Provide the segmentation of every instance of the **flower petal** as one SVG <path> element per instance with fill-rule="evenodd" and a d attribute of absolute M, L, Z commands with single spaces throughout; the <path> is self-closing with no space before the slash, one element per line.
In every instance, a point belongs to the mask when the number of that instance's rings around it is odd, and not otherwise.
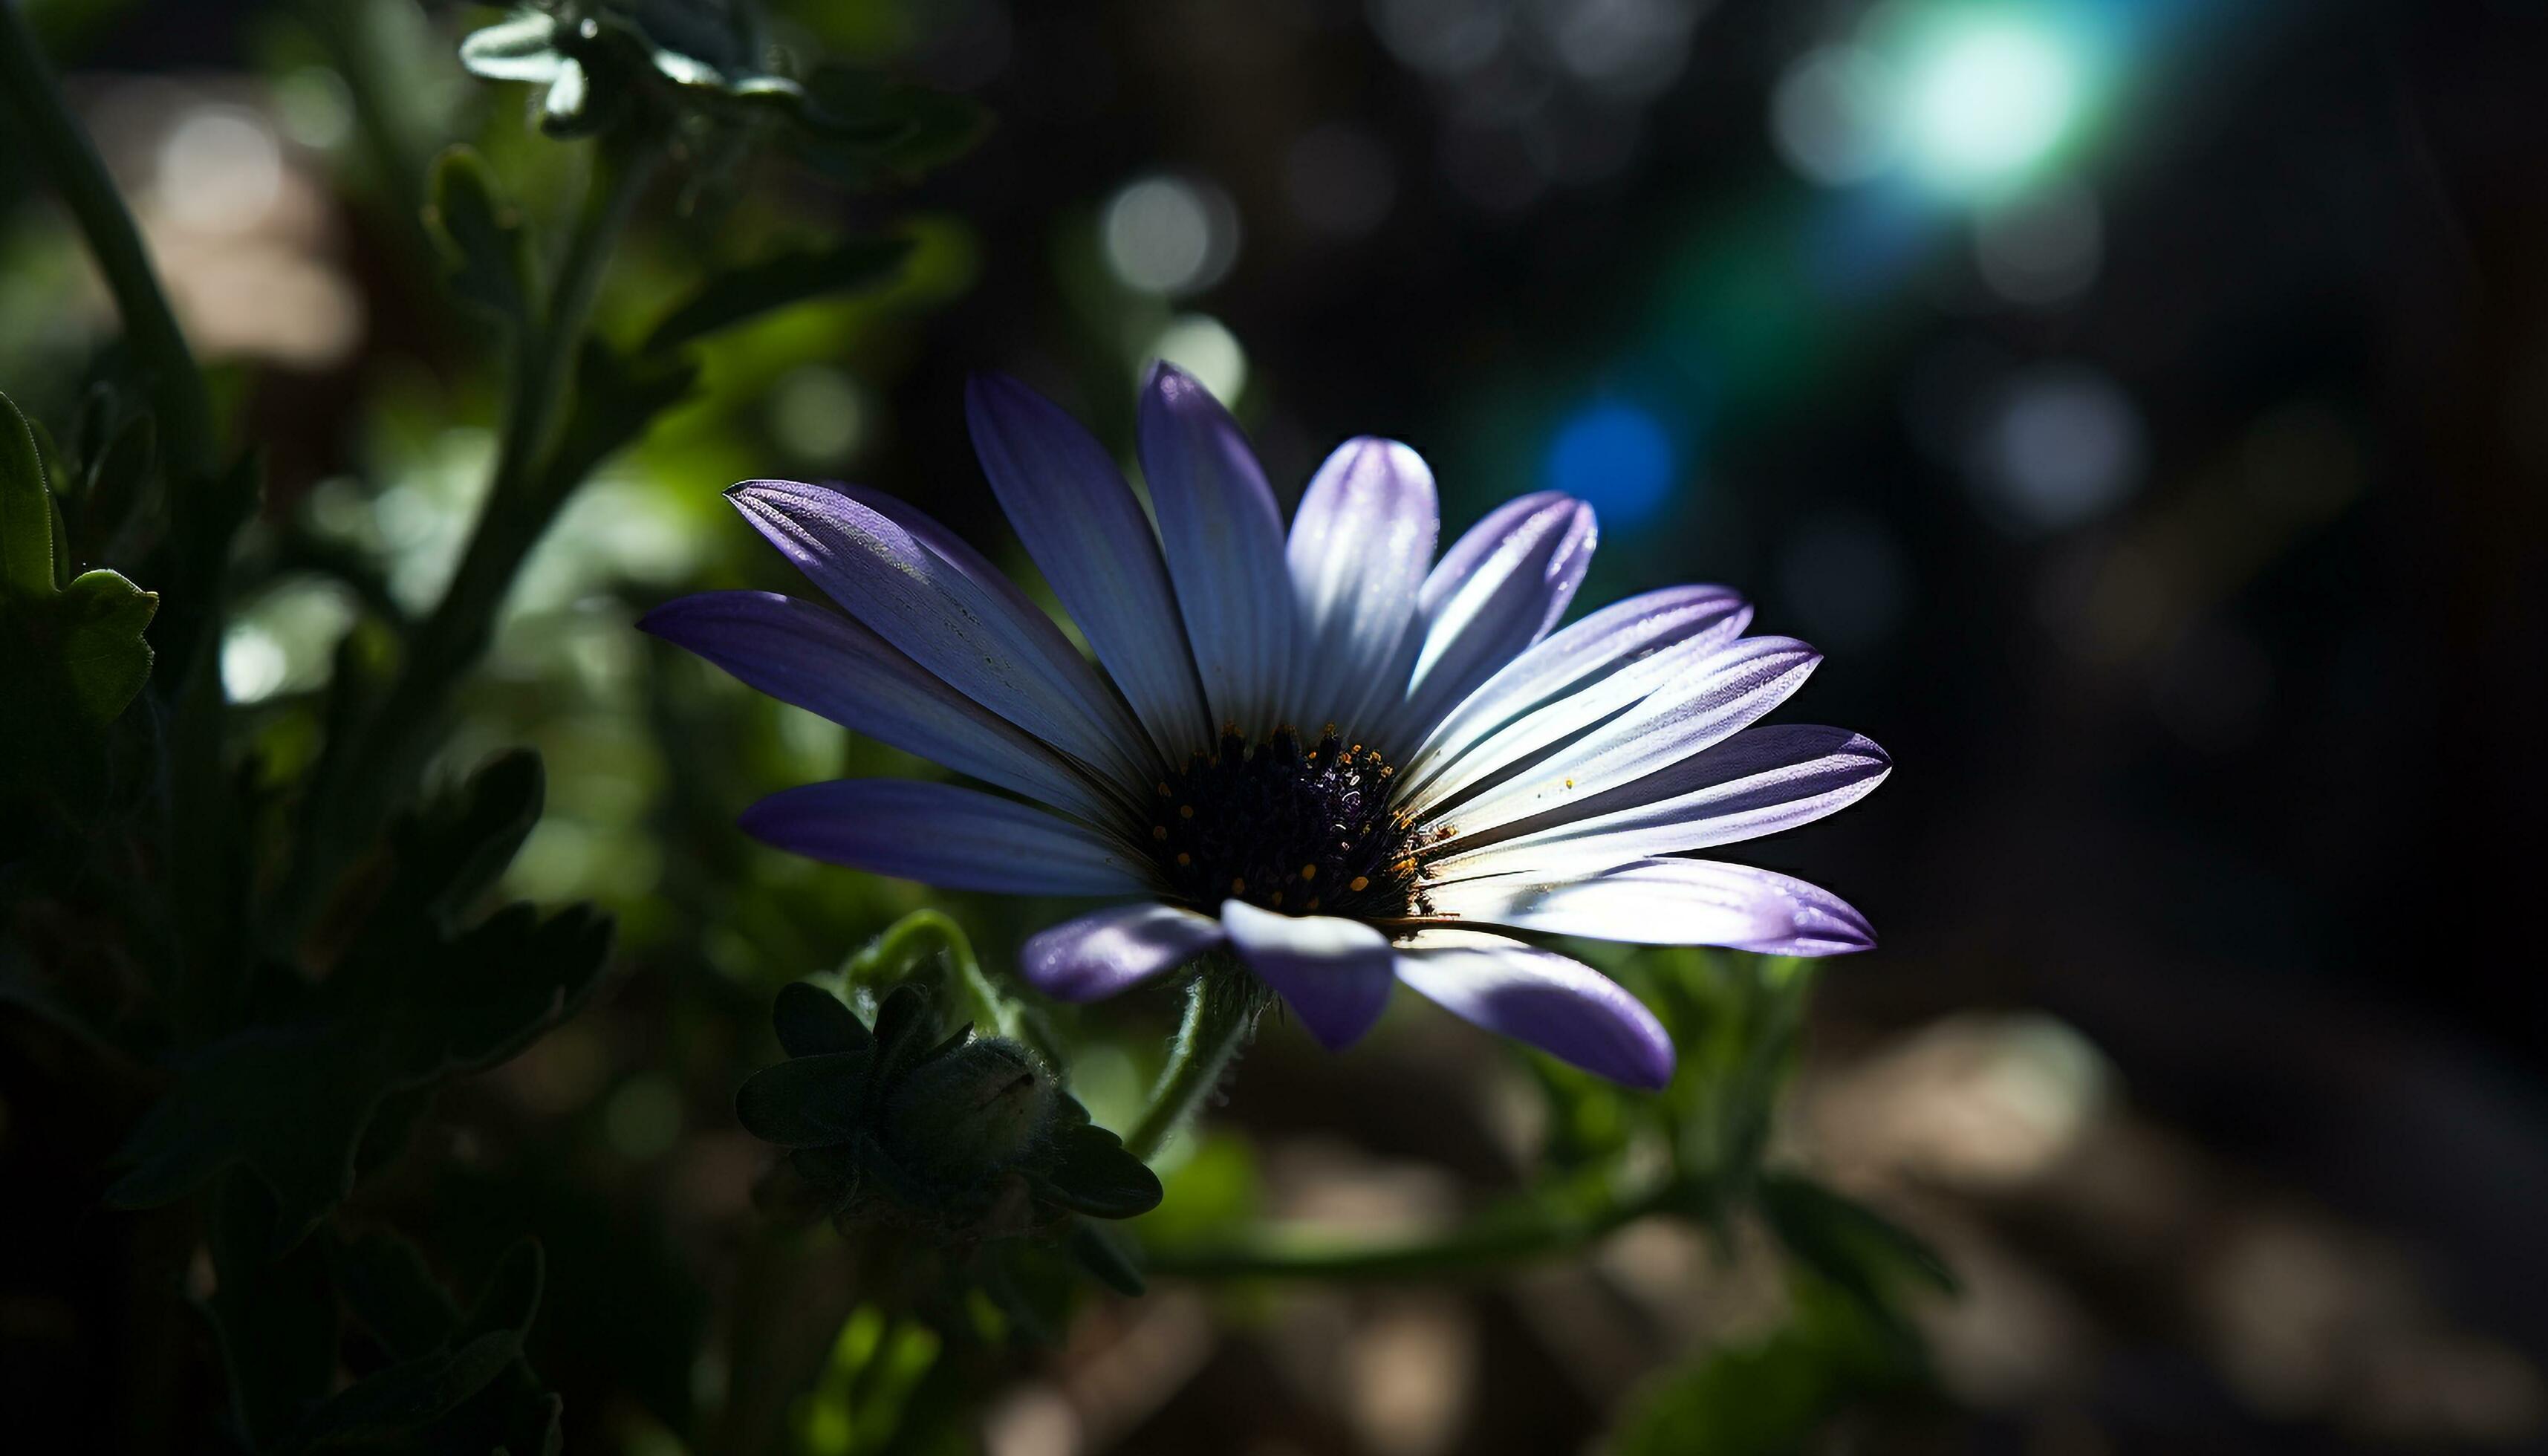
<path fill-rule="evenodd" d="M 729 591 L 694 594 L 665 603 L 647 614 L 637 626 L 699 655 L 759 691 L 811 711 L 879 741 L 1098 823 L 1112 822 L 1123 811 L 1087 774 L 1026 733 L 959 692 L 852 619 L 812 602 L 765 592 Z"/>
<path fill-rule="evenodd" d="M 852 615 L 948 683 L 1033 736 L 1131 784 L 1146 784 L 1154 775 L 1153 756 L 1139 727 L 1115 691 L 1037 606 L 954 534 L 908 504 L 875 495 L 783 481 L 749 481 L 726 493 L 748 519 Z"/>
<path fill-rule="evenodd" d="M 1175 906 L 1150 902 L 1112 907 L 1077 918 L 1029 937 L 1020 953 L 1020 973 L 1028 982 L 1047 994 L 1071 1003 L 1099 1000 L 1181 966 L 1225 940 L 1222 925 L 1213 918 Z"/>
<path fill-rule="evenodd" d="M 1405 688 L 1420 639 L 1413 626 L 1419 594 L 1438 532 L 1438 507 L 1432 474 L 1414 450 L 1397 442 L 1365 437 L 1349 441 L 1333 452 L 1309 484 L 1286 546 L 1300 616 L 1289 697 L 1302 731 L 1315 736 L 1322 718 L 1335 721 L 1350 739 L 1376 740 Z"/>
<path fill-rule="evenodd" d="M 1873 742 L 1847 730 L 1808 725 L 1776 725 L 1750 729 L 1707 751 L 1605 793 L 1445 844 L 1450 852 L 1426 864 L 1426 875 L 1438 882 L 1504 873 L 1531 873 L 1551 878 L 1586 874 L 1632 861 L 1753 839 L 1824 817 L 1867 795 L 1889 774 L 1890 760 Z"/>
<path fill-rule="evenodd" d="M 1462 699 L 1546 634 L 1563 615 L 1589 568 L 1597 534 L 1592 506 L 1554 492 L 1520 497 L 1496 509 L 1454 543 L 1428 576 L 1418 597 L 1423 639 L 1397 725 L 1409 738 L 1418 738 Z"/>
<path fill-rule="evenodd" d="M 1429 734 L 1406 766 L 1409 784 L 1418 783 L 1469 749 L 1528 713 L 1582 691 L 1675 645 L 1691 641 L 1719 646 L 1738 637 L 1751 618 L 1750 608 L 1737 593 L 1721 587 L 1685 586 L 1652 592 L 1603 607 L 1529 648 L 1454 708 Z"/>
<path fill-rule="evenodd" d="M 1288 1002 L 1317 1041 L 1330 1050 L 1342 1049 L 1360 1039 L 1384 1012 L 1392 985 L 1393 955 L 1387 938 L 1367 924 L 1333 917 L 1290 917 L 1231 899 L 1221 906 L 1222 922 L 1233 947 L 1252 971 Z"/>
<path fill-rule="evenodd" d="M 1450 811 L 1463 831 L 1476 833 L 1570 804 L 1585 802 L 1720 743 L 1766 714 L 1797 689 L 1822 659 L 1809 646 L 1788 637 L 1746 638 L 1690 666 L 1631 707 Z"/>
<path fill-rule="evenodd" d="M 906 779 L 844 779 L 798 786 L 771 794 L 746 810 L 739 821 L 744 831 L 777 848 L 831 863 L 946 888 L 1028 894 L 1094 895 L 1146 893 L 1154 887 L 1144 860 L 1113 837 L 1026 805 L 960 786 Z"/>
<path fill-rule="evenodd" d="M 1155 533 L 1112 458 L 1076 420 L 1032 389 L 1003 375 L 985 375 L 970 381 L 965 398 L 972 438 L 987 478 L 1022 542 L 1170 764 L 1209 747 L 1214 737 Z"/>
<path fill-rule="evenodd" d="M 1139 406 L 1138 444 L 1143 471 L 1165 548 L 1165 560 L 1214 725 L 1235 722 L 1251 737 L 1272 727 L 1289 669 L 1294 625 L 1281 511 L 1244 435 L 1223 407 L 1189 374 L 1165 364 L 1155 366 Z"/>
<path fill-rule="evenodd" d="M 1632 1087 L 1658 1089 L 1670 1082 L 1676 1055 L 1668 1034 L 1653 1014 L 1625 989 L 1580 961 L 1499 936 L 1460 930 L 1425 930 L 1414 935 L 1397 956 L 1398 978 L 1446 1009 L 1485 1029 L 1522 1041 L 1576 1066 Z"/>
<path fill-rule="evenodd" d="M 1857 911 L 1825 890 L 1801 880 L 1746 865 L 1684 859 L 1647 859 L 1572 880 L 1522 872 L 1461 881 L 1433 888 L 1429 896 L 1436 911 L 1466 920 L 1537 932 L 1655 945 L 1715 945 L 1778 954 L 1819 956 L 1870 949 L 1873 931 Z"/>

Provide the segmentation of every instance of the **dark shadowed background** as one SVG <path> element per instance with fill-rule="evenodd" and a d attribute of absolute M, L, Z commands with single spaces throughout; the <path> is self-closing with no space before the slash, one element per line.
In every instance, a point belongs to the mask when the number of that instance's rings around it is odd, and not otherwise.
<path fill-rule="evenodd" d="M 451 764 L 526 739 L 550 760 L 551 811 L 513 874 L 522 894 L 597 897 L 623 916 L 621 963 L 607 997 L 515 1064 L 453 1089 L 433 1154 L 367 1197 L 426 1211 L 456 1251 L 539 1229 L 555 1266 L 539 1365 L 567 1396 L 571 1449 L 655 1451 L 701 1381 L 694 1333 L 729 1279 L 757 1152 L 726 1111 L 774 984 L 836 959 L 923 892 L 748 849 L 728 826 L 758 791 L 898 757 L 759 700 L 629 631 L 641 608 L 693 586 L 796 586 L 716 497 L 743 476 L 848 477 L 914 498 L 1004 561 L 1019 561 L 963 436 L 963 378 L 999 367 L 1051 393 L 1123 448 L 1140 365 L 1164 354 L 1233 402 L 1287 502 L 1336 440 L 1387 433 L 1424 452 L 1455 529 L 1522 490 L 1574 491 L 1602 515 L 1587 603 L 1688 580 L 1727 582 L 1829 659 L 1784 716 L 1864 730 L 1898 764 L 1872 800 L 1747 857 L 1832 887 L 1869 914 L 1883 946 L 1824 975 L 1789 1130 L 1797 1154 L 1937 1241 L 1967 1287 L 1925 1308 L 1935 1391 L 1845 1418 L 1831 1450 L 2548 1449 L 2548 982 L 2538 962 L 2548 583 L 2548 8 L 2532 2 L 1374 0 L 1064 4 L 789 0 L 787 27 L 983 102 L 997 129 L 962 161 L 889 197 L 765 194 L 740 225 L 776 236 L 810 217 L 919 237 L 912 270 L 886 294 L 794 309 L 708 348 L 709 395 L 607 469 L 523 579 Z M 512 177 L 557 175 L 511 90 L 470 82 L 451 57 L 474 6 L 53 2 L 34 6 L 77 103 L 136 204 L 200 352 L 225 364 L 272 463 L 268 547 L 307 530 L 378 553 L 391 592 L 430 599 L 482 482 L 496 390 L 464 322 L 416 280 L 396 159 L 364 146 L 363 107 L 419 155 L 471 136 Z M 1059 1351 L 1018 1359 L 983 1426 L 995 1454 L 1587 1450 L 1654 1373 L 1774 1323 L 1775 1282 L 1683 1231 L 1637 1228 L 1583 1261 L 1462 1288 L 1205 1292 L 1171 1283 L 1092 1314 Z M 1335 1059 L 1270 1033 L 1216 1118 L 1255 1207 L 1390 1224 L 1512 1184 L 1531 1141 L 1499 1052 L 1425 1008 L 1402 1005 L 1369 1047 Z M 13 1206 L 0 1316 L 6 1401 L 106 1407 L 132 1386 L 104 1353 L 153 1347 L 171 1430 L 219 1393 L 185 1329 L 140 1340 L 120 1291 L 132 1230 L 92 1211 L 116 1115 L 47 1107 L 32 1070 L 0 1081 L 0 1201 Z M 0 155 L 0 376 L 31 411 L 67 403 L 112 317 L 59 213 L 16 160 Z M 284 565 L 223 647 L 231 697 L 271 703 L 263 751 L 306 756 L 344 590 Z M 654 287 L 728 240 L 679 220 L 668 195 L 602 300 L 603 318 L 648 318 Z M 995 964 L 1039 921 L 957 901 Z M 1138 1097 L 1135 1060 L 1087 1069 L 1092 1107 Z M 1171 1015 L 1158 997 L 1109 1013 L 1138 1031 Z"/>

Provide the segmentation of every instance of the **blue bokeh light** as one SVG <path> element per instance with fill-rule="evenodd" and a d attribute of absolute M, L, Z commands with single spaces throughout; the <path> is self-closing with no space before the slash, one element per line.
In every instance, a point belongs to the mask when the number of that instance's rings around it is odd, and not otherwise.
<path fill-rule="evenodd" d="M 1605 401 L 1586 405 L 1562 420 L 1550 443 L 1542 472 L 1545 487 L 1589 501 L 1606 525 L 1632 524 L 1652 517 L 1667 500 L 1676 475 L 1675 445 L 1662 423 L 1652 412 L 1624 402 Z"/>

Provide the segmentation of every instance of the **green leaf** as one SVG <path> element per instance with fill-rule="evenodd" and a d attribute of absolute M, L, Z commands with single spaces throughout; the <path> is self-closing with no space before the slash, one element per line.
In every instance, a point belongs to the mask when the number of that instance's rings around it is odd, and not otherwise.
<path fill-rule="evenodd" d="M 1889 1326 L 1901 1322 L 1897 1292 L 1904 1283 L 1918 1283 L 1950 1295 L 1957 1289 L 1956 1278 L 1943 1258 L 1926 1242 L 1866 1206 L 1803 1177 L 1784 1173 L 1764 1173 L 1758 1187 L 1759 1206 L 1774 1234 L 1799 1262 L 1856 1302 L 1867 1316 Z"/>
<path fill-rule="evenodd" d="M 410 1360 L 446 1342 L 460 1320 L 460 1312 L 428 1271 L 418 1250 L 407 1238 L 375 1231 L 353 1239 L 335 1239 L 325 1244 L 331 1279 L 348 1312 L 395 1357 Z"/>
<path fill-rule="evenodd" d="M 33 426 L 5 394 L 0 394 L 0 592 L 39 598 L 50 598 L 56 588 L 54 511 Z"/>
<path fill-rule="evenodd" d="M 542 82 L 553 80 L 567 58 L 558 50 L 557 21 L 548 14 L 527 9 L 465 37 L 458 49 L 463 67 L 479 77 L 495 80 Z"/>
<path fill-rule="evenodd" d="M 664 352 L 785 307 L 843 291 L 877 286 L 890 280 L 912 249 L 907 239 L 856 237 L 828 247 L 793 250 L 712 277 L 663 319 L 646 341 L 646 352 Z"/>
<path fill-rule="evenodd" d="M 1074 1219 L 1066 1236 L 1066 1248 L 1076 1261 L 1103 1284 L 1127 1297 L 1140 1297 L 1147 1287 L 1135 1244 L 1109 1227 Z"/>
<path fill-rule="evenodd" d="M 353 1151 L 385 1092 L 380 1031 L 367 1025 L 321 1022 L 295 1026 L 251 1028 L 205 1048 L 178 1065 L 176 1080 L 136 1126 L 118 1157 L 132 1166 L 107 1192 L 106 1203 L 117 1208 L 151 1208 L 177 1199 L 233 1162 L 247 1166 L 273 1191 L 277 1245 L 296 1243 L 353 1185 Z"/>
<path fill-rule="evenodd" d="M 795 982 L 780 989 L 774 1006 L 774 1021 L 779 1042 L 790 1057 L 807 1057 L 825 1053 L 862 1051 L 873 1046 L 869 1030 L 845 1003 L 822 988 L 807 982 Z"/>
<path fill-rule="evenodd" d="M 403 817 L 390 833 L 397 873 L 371 917 L 372 934 L 387 950 L 413 931 L 416 920 L 430 921 L 433 929 L 446 929 L 495 883 L 536 824 L 544 803 L 545 775 L 537 753 L 514 749 L 492 758 L 471 774 L 457 792 L 426 803 Z"/>
<path fill-rule="evenodd" d="M 276 1254 L 278 1210 L 270 1192 L 254 1177 L 239 1173 L 221 1181 L 210 1204 L 206 1242 L 215 1277 L 213 1292 L 199 1305 L 214 1330 L 233 1410 L 254 1450 L 278 1445 L 310 1404 L 325 1395 L 334 1372 L 336 1314 L 324 1251 L 313 1246 Z"/>
<path fill-rule="evenodd" d="M 73 539 L 74 550 L 86 549 L 94 555 L 128 524 L 146 492 L 157 470 L 157 443 L 155 423 L 149 414 L 136 412 L 127 417 L 104 444 L 87 458 L 84 487 Z"/>
<path fill-rule="evenodd" d="M 870 1050 L 854 1050 L 793 1057 L 756 1073 L 744 1082 L 736 1094 L 737 1120 L 756 1137 L 784 1147 L 811 1147 L 846 1142 L 856 1132 L 859 1112 L 865 1095 L 873 1057 Z"/>
<path fill-rule="evenodd" d="M 543 920 L 527 905 L 513 905 L 457 934 L 449 926 L 499 875 L 537 813 L 541 781 L 535 758 L 514 754 L 495 761 L 453 795 L 408 815 L 392 830 L 392 875 L 333 972 L 313 988 L 285 969 L 274 979 L 290 991 L 276 1020 L 250 1027 L 186 1055 L 169 1090 L 143 1115 L 117 1157 L 131 1169 L 108 1193 L 117 1207 L 147 1207 L 181 1196 L 224 1167 L 243 1163 L 265 1181 L 277 1199 L 276 1237 L 285 1245 L 298 1240 L 354 1186 L 358 1153 L 386 1103 L 506 1058 L 572 1014 L 597 983 L 608 951 L 609 921 L 588 907 L 575 906 Z"/>
<path fill-rule="evenodd" d="M 53 608 L 59 661 L 77 711 L 93 723 L 108 723 L 120 715 L 147 681 L 154 655 L 143 634 L 158 606 L 158 594 L 140 590 L 115 570 L 97 569 L 82 574 L 56 598 Z"/>
<path fill-rule="evenodd" d="M 1074 1212 L 1096 1218 L 1121 1219 L 1134 1217 L 1157 1207 L 1163 1195 L 1158 1178 L 1142 1161 L 1125 1149 L 1117 1135 L 1093 1125 L 1082 1125 L 1056 1138 L 1061 1160 L 1046 1175 L 1056 1202 Z"/>
<path fill-rule="evenodd" d="M 436 159 L 428 184 L 427 228 L 446 256 L 448 285 L 460 299 L 517 327 L 525 324 L 536 315 L 539 297 L 526 232 L 516 213 L 503 199 L 492 171 L 475 149 L 454 145 Z"/>
<path fill-rule="evenodd" d="M 395 1235 L 375 1234 L 330 1245 L 329 1267 L 346 1310 L 402 1364 L 420 1369 L 437 1352 L 508 1333 L 518 1342 L 536 1313 L 544 1280 L 544 1260 L 536 1241 L 523 1238 L 506 1251 L 467 1320 L 431 1276 L 413 1245 Z M 553 1456 L 561 1444 L 560 1404 L 518 1355 L 476 1393 L 412 1428 L 395 1431 L 388 1443 L 403 1449 L 477 1452 L 502 1450 L 525 1456 Z"/>
<path fill-rule="evenodd" d="M 1824 1351 L 1812 1339 L 1795 1330 L 1783 1330 L 1756 1345 L 1725 1349 L 1648 1389 L 1636 1402 L 1608 1449 L 1612 1456 L 1783 1456 L 1809 1448 L 1810 1437 L 1835 1411 L 1847 1389 Z"/>

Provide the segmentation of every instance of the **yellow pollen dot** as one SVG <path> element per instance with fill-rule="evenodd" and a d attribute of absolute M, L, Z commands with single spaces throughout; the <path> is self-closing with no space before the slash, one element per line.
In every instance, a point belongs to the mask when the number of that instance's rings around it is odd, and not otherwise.
<path fill-rule="evenodd" d="M 1183 819 L 1192 819 L 1196 812 L 1191 804 L 1179 806 L 1179 816 Z"/>
<path fill-rule="evenodd" d="M 1349 891 L 1359 892 L 1367 888 L 1369 881 L 1368 876 L 1356 875 L 1348 884 Z"/>
<path fill-rule="evenodd" d="M 1165 797 L 1172 795 L 1171 787 L 1165 780 L 1155 784 L 1155 790 L 1158 795 Z"/>
<path fill-rule="evenodd" d="M 1270 897 L 1270 904 L 1275 907 L 1280 907 L 1283 902 L 1283 894 L 1279 891 L 1274 891 Z"/>
<path fill-rule="evenodd" d="M 1168 829 L 1163 825 L 1155 825 L 1151 832 L 1154 841 L 1165 841 L 1168 837 Z"/>
<path fill-rule="evenodd" d="M 1243 893 L 1245 888 L 1245 882 L 1243 878 L 1234 876 L 1230 882 L 1230 894 L 1235 895 Z"/>
<path fill-rule="evenodd" d="M 1180 867 L 1192 865 L 1192 858 L 1190 854 L 1185 852 L 1179 852 L 1176 857 L 1176 863 Z"/>
<path fill-rule="evenodd" d="M 1300 877 L 1304 880 L 1312 880 L 1316 878 L 1318 866 L 1314 864 L 1303 865 L 1300 871 Z"/>
<path fill-rule="evenodd" d="M 1571 777 L 1564 778 L 1564 786 L 1571 790 L 1575 785 L 1575 780 Z"/>

